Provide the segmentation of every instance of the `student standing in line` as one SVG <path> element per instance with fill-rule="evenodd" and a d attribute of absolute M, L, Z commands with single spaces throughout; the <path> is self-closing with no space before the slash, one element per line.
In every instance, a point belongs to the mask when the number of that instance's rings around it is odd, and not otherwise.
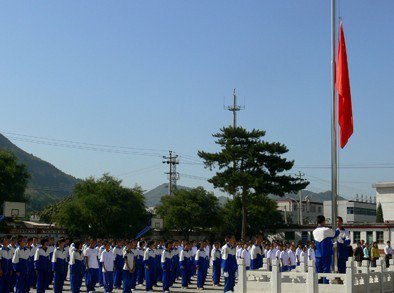
<path fill-rule="evenodd" d="M 126 249 L 123 254 L 124 263 L 123 270 L 123 293 L 131 293 L 133 286 L 135 287 L 135 258 L 134 254 L 132 250 L 132 245 L 133 241 L 126 243 Z"/>
<path fill-rule="evenodd" d="M 350 234 L 349 230 L 345 229 L 343 226 L 343 221 L 342 217 L 338 216 L 337 219 L 337 232 L 338 236 L 337 238 L 338 260 L 338 269 L 339 273 L 346 273 L 346 263 L 349 257 L 350 235 Z"/>
<path fill-rule="evenodd" d="M 288 254 L 284 245 L 280 245 L 280 252 L 279 256 L 281 267 L 280 271 L 283 272 L 288 271 L 289 269 L 289 258 Z"/>
<path fill-rule="evenodd" d="M 85 280 L 87 291 L 89 293 L 89 292 L 93 292 L 95 291 L 95 287 L 98 281 L 98 270 L 99 272 L 98 263 L 98 252 L 95 248 L 95 242 L 94 240 L 90 240 L 89 247 L 84 251 L 85 261 L 86 275 Z"/>
<path fill-rule="evenodd" d="M 104 245 L 105 246 L 105 250 L 103 252 L 101 256 L 100 261 L 102 265 L 103 279 L 104 287 L 104 291 L 105 293 L 109 293 L 113 291 L 114 281 L 114 273 L 113 275 L 114 268 L 115 256 L 114 252 L 110 250 L 110 244 L 106 241 Z"/>
<path fill-rule="evenodd" d="M 0 278 L 0 293 L 8 293 L 9 291 L 9 284 L 12 271 L 12 258 L 9 247 L 8 248 L 9 243 L 9 239 L 6 235 L 2 240 L 2 245 L 0 251 L 0 269 L 1 273 Z"/>
<path fill-rule="evenodd" d="M 148 246 L 144 253 L 144 259 L 143 259 L 145 270 L 145 275 L 146 291 L 152 291 L 154 283 L 155 269 L 155 253 L 153 249 L 154 249 L 155 242 L 153 241 L 149 241 L 147 245 Z"/>
<path fill-rule="evenodd" d="M 289 271 L 290 271 L 296 268 L 297 264 L 297 262 L 295 254 L 295 249 L 294 244 L 291 244 L 288 250 L 287 251 L 289 258 Z"/>
<path fill-rule="evenodd" d="M 262 263 L 262 258 L 261 243 L 261 239 L 259 235 L 258 237 L 257 235 L 256 240 L 252 247 L 250 251 L 251 261 L 250 269 L 252 270 L 256 270 L 260 268 Z"/>
<path fill-rule="evenodd" d="M 171 275 L 170 279 L 171 285 L 170 287 L 175 283 L 179 276 L 181 276 L 180 261 L 180 253 L 179 242 L 175 240 L 172 246 L 171 257 L 171 263 L 172 267 L 171 271 Z"/>
<path fill-rule="evenodd" d="M 171 254 L 172 242 L 166 242 L 164 246 L 165 249 L 163 250 L 161 258 L 162 278 L 162 283 L 163 291 L 164 293 L 168 293 L 171 285 L 171 279 L 170 281 L 171 275 Z"/>
<path fill-rule="evenodd" d="M 220 244 L 219 242 L 215 242 L 213 245 L 213 248 L 211 252 L 212 273 L 213 285 L 215 287 L 220 285 L 221 265 L 221 257 Z"/>
<path fill-rule="evenodd" d="M 122 279 L 124 262 L 123 255 L 123 241 L 118 240 L 115 247 L 113 249 L 113 253 L 115 257 L 115 261 L 114 280 L 114 285 L 116 289 L 120 289 L 122 285 Z"/>
<path fill-rule="evenodd" d="M 71 250 L 69 264 L 70 262 L 70 284 L 72 293 L 80 293 L 80 289 L 82 284 L 83 272 L 84 271 L 83 262 L 82 242 L 78 241 L 76 242 L 75 243 L 75 249 Z"/>
<path fill-rule="evenodd" d="M 369 243 L 365 243 L 364 247 L 363 248 L 364 260 L 367 260 L 368 262 L 368 267 L 370 264 L 370 258 Z"/>
<path fill-rule="evenodd" d="M 10 242 L 9 246 L 8 244 L 9 251 L 11 258 L 11 268 L 12 266 L 12 259 L 15 253 L 17 247 L 16 245 L 18 240 L 16 236 L 12 236 Z M 9 292 L 14 292 L 14 290 L 16 283 L 16 274 L 12 268 L 9 284 Z"/>
<path fill-rule="evenodd" d="M 144 281 L 145 276 L 144 272 L 145 273 L 143 262 L 144 255 L 145 241 L 141 241 L 143 240 L 139 241 L 137 248 L 138 252 L 138 254 L 136 254 L 136 271 L 137 283 L 140 285 L 142 285 Z"/>
<path fill-rule="evenodd" d="M 137 244 L 136 240 L 131 240 L 130 245 L 130 252 L 132 253 L 133 257 L 133 267 L 131 275 L 131 289 L 134 290 L 136 286 L 137 278 L 137 269 L 136 271 L 137 265 L 137 259 L 138 255 Z M 126 258 L 125 261 L 126 263 Z"/>
<path fill-rule="evenodd" d="M 312 240 L 309 245 L 309 247 L 307 251 L 308 259 L 308 261 L 314 261 L 316 264 L 315 248 L 315 244 Z"/>
<path fill-rule="evenodd" d="M 209 263 L 208 259 L 208 255 L 206 255 L 205 248 L 205 242 L 201 241 L 203 242 L 200 242 L 200 246 L 196 253 L 195 260 L 196 267 L 197 273 L 197 289 L 199 290 L 203 290 L 204 288 L 205 283 L 208 269 L 208 263 Z"/>
<path fill-rule="evenodd" d="M 13 268 L 16 275 L 16 279 L 15 292 L 18 293 L 25 293 L 29 291 L 28 280 L 28 260 L 30 251 L 26 247 L 26 238 L 20 237 L 18 243 L 20 245 L 16 248 L 15 253 L 12 260 Z"/>
<path fill-rule="evenodd" d="M 182 289 L 187 289 L 189 284 L 190 277 L 189 276 L 191 269 L 189 269 L 190 265 L 190 253 L 189 249 L 190 243 L 188 242 L 186 243 L 185 243 L 182 250 L 180 251 L 179 256 L 179 264 L 181 272 L 182 282 Z"/>
<path fill-rule="evenodd" d="M 301 261 L 300 255 L 303 249 L 302 243 L 300 242 L 299 242 L 295 252 L 296 259 L 297 265 L 298 266 L 300 265 Z"/>
<path fill-rule="evenodd" d="M 64 248 L 65 243 L 65 239 L 61 238 L 58 242 L 58 246 L 55 249 L 53 253 L 52 260 L 52 268 L 54 275 L 54 283 L 53 287 L 54 289 L 54 293 L 61 293 L 63 290 L 63 288 L 65 277 L 64 275 L 66 271 L 67 260 L 67 256 L 65 251 Z"/>
<path fill-rule="evenodd" d="M 36 284 L 37 293 L 44 293 L 46 289 L 49 282 L 49 273 L 51 270 L 51 261 L 49 255 L 48 249 L 47 248 L 48 240 L 47 238 L 43 238 L 42 240 L 41 238 L 41 246 L 37 248 L 34 258 L 34 268 L 37 275 Z"/>
<path fill-rule="evenodd" d="M 236 240 L 234 235 L 230 235 L 232 236 L 227 236 L 226 239 L 228 239 L 228 243 L 225 244 L 222 249 L 222 265 L 224 280 L 225 278 L 224 292 L 234 292 L 235 280 L 238 267 L 235 254 L 236 253 L 234 245 L 235 245 Z"/>

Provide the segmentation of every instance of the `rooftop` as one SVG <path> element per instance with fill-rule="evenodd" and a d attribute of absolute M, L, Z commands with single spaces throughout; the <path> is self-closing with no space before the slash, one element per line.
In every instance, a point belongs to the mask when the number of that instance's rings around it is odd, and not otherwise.
<path fill-rule="evenodd" d="M 375 188 L 393 188 L 394 186 L 394 182 L 381 182 L 379 183 L 373 184 L 372 187 Z"/>

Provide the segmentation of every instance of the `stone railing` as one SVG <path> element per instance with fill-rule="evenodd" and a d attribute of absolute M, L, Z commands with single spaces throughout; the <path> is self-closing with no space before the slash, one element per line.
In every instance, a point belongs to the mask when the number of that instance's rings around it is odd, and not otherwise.
<path fill-rule="evenodd" d="M 347 262 L 346 274 L 330 273 L 317 273 L 314 262 L 309 261 L 307 266 L 305 260 L 294 270 L 287 272 L 280 272 L 279 261 L 273 261 L 271 272 L 269 270 L 265 259 L 263 269 L 246 271 L 242 258 L 239 261 L 238 281 L 234 292 L 241 293 L 265 292 L 280 293 L 299 293 L 375 293 L 390 293 L 394 292 L 394 261 L 390 260 L 390 268 L 386 269 L 384 262 L 380 260 L 377 261 L 377 267 L 369 267 L 367 261 L 363 261 L 360 267 L 352 259 Z"/>

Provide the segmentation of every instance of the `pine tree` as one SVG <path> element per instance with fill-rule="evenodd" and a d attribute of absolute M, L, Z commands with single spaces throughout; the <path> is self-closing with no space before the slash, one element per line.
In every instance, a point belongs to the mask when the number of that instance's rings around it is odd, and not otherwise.
<path fill-rule="evenodd" d="M 376 217 L 376 223 L 383 223 L 384 221 L 382 206 L 380 202 L 379 203 L 377 208 Z"/>

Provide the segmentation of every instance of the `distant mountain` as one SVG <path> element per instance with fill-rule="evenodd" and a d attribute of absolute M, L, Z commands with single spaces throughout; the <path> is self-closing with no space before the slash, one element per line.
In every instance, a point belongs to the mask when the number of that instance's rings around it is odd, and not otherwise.
<path fill-rule="evenodd" d="M 21 163 L 25 164 L 30 175 L 30 179 L 26 193 L 29 198 L 28 210 L 35 211 L 39 210 L 47 205 L 55 202 L 71 194 L 72 191 L 75 185 L 79 180 L 72 176 L 64 173 L 51 164 L 33 155 L 26 152 L 15 145 L 4 136 L 0 134 L 0 150 L 7 150 L 15 154 L 19 161 Z"/>
<path fill-rule="evenodd" d="M 153 207 L 157 206 L 160 202 L 161 197 L 167 195 L 168 193 L 168 183 L 164 183 L 145 193 L 145 202 L 147 207 Z M 218 198 L 221 205 L 225 204 L 227 200 L 227 198 L 223 196 L 219 196 Z M 180 189 L 188 190 L 192 189 L 192 188 L 184 186 L 177 185 L 177 188 Z"/>

